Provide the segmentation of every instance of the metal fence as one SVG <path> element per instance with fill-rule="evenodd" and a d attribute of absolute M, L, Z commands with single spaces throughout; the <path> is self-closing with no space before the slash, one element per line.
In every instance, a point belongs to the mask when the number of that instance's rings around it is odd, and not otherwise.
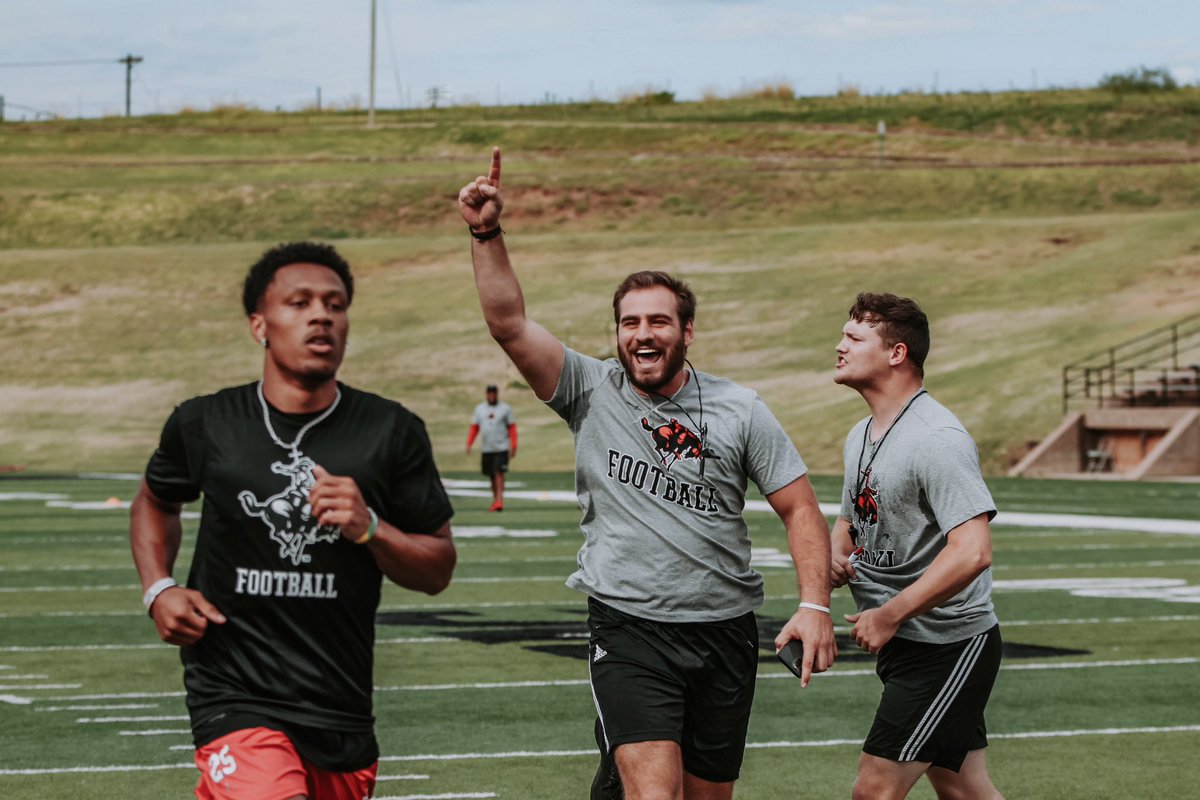
<path fill-rule="evenodd" d="M 1091 355 L 1064 367 L 1062 373 L 1062 398 L 1064 415 L 1075 405 L 1106 407 L 1159 406 L 1200 406 L 1200 314 L 1196 314 Z"/>

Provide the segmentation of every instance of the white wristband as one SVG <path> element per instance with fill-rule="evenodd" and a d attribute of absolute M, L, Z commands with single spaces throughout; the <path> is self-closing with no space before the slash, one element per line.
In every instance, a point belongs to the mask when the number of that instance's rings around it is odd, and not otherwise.
<path fill-rule="evenodd" d="M 798 606 L 799 609 L 807 609 L 822 612 L 826 614 L 831 614 L 831 610 L 828 607 L 812 603 L 804 602 L 800 602 Z"/>
<path fill-rule="evenodd" d="M 171 577 L 166 577 L 154 582 L 146 591 L 143 596 L 143 603 L 145 608 L 148 612 L 156 599 L 163 591 L 178 585 L 176 581 Z"/>

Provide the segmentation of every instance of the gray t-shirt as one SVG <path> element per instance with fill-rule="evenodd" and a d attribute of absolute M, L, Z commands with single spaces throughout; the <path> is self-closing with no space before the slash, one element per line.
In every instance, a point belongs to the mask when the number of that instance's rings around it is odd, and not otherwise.
<path fill-rule="evenodd" d="M 473 415 L 473 424 L 479 425 L 481 450 L 485 453 L 508 452 L 510 443 L 508 431 L 509 426 L 515 424 L 515 418 L 511 407 L 503 401 L 499 401 L 493 406 L 484 401 L 476 406 Z"/>
<path fill-rule="evenodd" d="M 919 578 L 945 546 L 948 531 L 984 512 L 991 520 L 997 510 L 981 475 L 977 448 L 960 421 L 927 393 L 917 396 L 885 437 L 868 429 L 869 417 L 856 424 L 847 437 L 844 449 L 845 470 L 841 517 L 851 522 L 853 543 L 866 549 L 854 566 L 858 579 L 849 584 L 860 611 L 879 607 Z M 992 577 L 990 568 L 977 577 L 966 589 L 932 610 L 902 624 L 896 636 L 926 643 L 952 643 L 987 631 L 997 623 L 991 599 Z"/>
<path fill-rule="evenodd" d="M 564 347 L 564 369 L 548 406 L 567 421 L 575 437 L 576 489 L 582 512 L 583 544 L 578 555 L 578 568 L 566 584 L 626 613 L 658 621 L 694 622 L 730 619 L 760 607 L 763 601 L 763 577 L 750 567 L 751 543 L 742 514 L 748 478 L 767 496 L 803 476 L 807 469 L 785 432 L 757 394 L 728 380 L 696 372 L 673 398 L 643 397 L 634 391 L 616 359 L 601 362 Z"/>

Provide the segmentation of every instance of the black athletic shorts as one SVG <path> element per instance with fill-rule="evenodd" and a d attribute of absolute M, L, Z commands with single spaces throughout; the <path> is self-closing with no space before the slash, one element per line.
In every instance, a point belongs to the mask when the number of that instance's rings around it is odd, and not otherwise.
<path fill-rule="evenodd" d="M 986 632 L 962 641 L 949 644 L 932 644 L 894 638 L 880 652 L 876 671 L 885 686 L 872 728 L 863 747 L 865 753 L 898 762 L 925 762 L 958 772 L 968 752 L 987 746 L 984 712 L 1000 666 L 1002 645 L 999 625 Z"/>
<path fill-rule="evenodd" d="M 482 474 L 489 476 L 499 473 L 506 473 L 509 459 L 508 451 L 498 451 L 496 452 L 483 452 L 481 460 L 481 470 Z"/>
<path fill-rule="evenodd" d="M 625 743 L 668 740 L 680 743 L 684 771 L 703 780 L 722 783 L 738 779 L 742 762 L 758 664 L 757 624 L 752 612 L 726 621 L 699 623 L 662 623 L 625 614 L 594 599 L 589 599 L 589 653 L 591 685 L 599 719 L 598 742 L 608 752 Z"/>

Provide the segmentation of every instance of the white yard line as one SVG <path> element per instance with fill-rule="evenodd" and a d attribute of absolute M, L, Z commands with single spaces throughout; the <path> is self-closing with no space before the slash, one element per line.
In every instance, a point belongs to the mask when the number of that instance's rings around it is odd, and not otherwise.
<path fill-rule="evenodd" d="M 67 712 L 132 710 L 157 708 L 159 704 L 149 703 L 128 703 L 126 704 L 105 704 L 83 705 L 49 706 L 34 708 L 35 712 Z"/>
<path fill-rule="evenodd" d="M 376 692 L 492 690 L 506 689 L 576 687 L 589 685 L 587 679 L 545 680 L 374 686 Z M 1001 670 L 1009 671 L 1064 670 L 1102 668 L 1118 668 L 1187 665 L 1200 663 L 1200 657 L 1180 657 L 1174 658 L 1024 663 L 1003 664 Z M 94 694 L 42 698 L 36 702 L 62 703 L 90 701 L 137 700 L 184 697 L 184 691 L 171 692 Z M 846 669 L 836 668 L 813 677 L 822 679 L 875 676 L 874 668 Z M 794 679 L 791 673 L 782 670 L 760 673 L 757 680 Z M 31 699 L 9 695 L 0 700 L 25 704 L 32 703 Z M 187 719 L 182 716 L 167 719 Z"/>
<path fill-rule="evenodd" d="M 130 566 L 125 564 L 110 566 L 82 565 L 26 566 L 0 566 L 0 573 L 54 572 L 106 571 L 113 570 L 127 570 Z"/>
<path fill-rule="evenodd" d="M 1200 615 L 1163 615 L 1161 616 L 1138 617 L 1088 618 L 1076 618 L 1045 620 L 1002 620 L 1001 625 L 1002 629 L 1012 627 L 1048 625 L 1078 625 L 1162 622 L 1167 623 L 1200 621 Z"/>
<path fill-rule="evenodd" d="M 1009 733 L 988 733 L 989 738 L 1004 739 L 1028 739 L 1069 737 L 1089 735 L 1108 736 L 1166 733 L 1200 732 L 1200 725 L 1063 730 L 1059 731 L 1036 731 Z M 595 756 L 595 749 L 577 750 L 529 751 L 513 751 L 490 753 L 435 754 L 404 756 L 381 756 L 380 762 L 400 762 L 509 759 L 558 757 Z M 861 745 L 862 739 L 830 739 L 822 740 L 777 741 L 746 744 L 747 749 L 792 748 Z"/>
<path fill-rule="evenodd" d="M 1074 618 L 1001 620 L 1002 628 L 1012 627 L 1148 623 L 1165 623 L 1192 622 L 1200 620 L 1200 615 L 1183 614 L 1174 615 Z M 0 652 L 19 653 L 125 650 L 171 650 L 174 646 L 164 643 L 151 643 L 134 645 L 116 644 L 21 646 L 0 647 Z M 383 637 L 376 640 L 376 645 L 395 645 L 399 646 L 433 644 L 460 644 L 464 639 L 454 636 Z M 589 635 L 581 628 L 577 631 L 567 631 L 556 634 L 555 639 L 584 639 Z M 33 678 L 37 676 L 19 676 L 0 674 L 0 681 Z M 401 613 L 424 609 L 424 605 L 394 609 L 390 611 Z M 444 608 L 479 608 L 478 604 L 453 604 Z M 845 633 L 849 630 L 849 626 L 837 625 L 834 630 Z M 551 623 L 531 623 L 530 627 L 550 627 Z M 538 603 L 529 605 L 544 606 L 562 606 L 554 603 Z M 792 600 L 790 596 L 767 598 L 773 600 Z M 1013 587 L 1024 589 L 1031 589 L 1036 587 Z M 481 627 L 487 626 L 485 622 L 480 622 Z"/>
<path fill-rule="evenodd" d="M 597 753 L 593 748 L 570 750 L 512 751 L 381 756 L 378 761 L 391 763 L 404 762 L 474 760 L 509 760 L 521 758 L 592 757 Z M 1114 736 L 1200 732 L 1200 725 L 1179 725 L 1173 726 L 1058 730 L 1003 733 L 989 732 L 989 738 L 1012 740 L 1090 736 Z M 35 769 L 0 769 L 0 776 L 38 776 L 42 775 L 119 772 L 144 772 L 177 769 L 195 769 L 194 763 L 109 766 L 85 766 Z M 828 739 L 820 740 L 753 742 L 747 744 L 748 749 L 794 748 L 861 745 L 861 739 Z"/>
<path fill-rule="evenodd" d="M 1014 565 L 995 565 L 993 571 L 1021 570 L 1026 571 L 1044 570 L 1048 571 L 1114 569 L 1160 569 L 1173 566 L 1191 566 L 1200 565 L 1200 559 L 1149 559 L 1140 561 L 1084 562 L 1077 561 Z M 71 584 L 18 587 L 0 587 L 0 593 L 14 594 L 34 592 L 39 593 L 61 593 L 113 591 L 125 591 L 134 592 L 140 587 L 136 584 L 116 585 L 109 584 L 97 585 Z M 565 583 L 567 576 L 563 574 L 546 575 L 528 575 L 464 577 L 453 579 L 452 585 L 467 585 L 525 583 Z M 756 551 L 752 565 L 758 568 L 791 566 L 791 560 L 788 554 L 773 548 L 763 548 Z M 521 563 L 518 559 L 511 563 Z"/>
<path fill-rule="evenodd" d="M 72 774 L 125 773 L 159 771 L 177 769 L 196 769 L 195 763 L 189 763 L 153 765 L 133 765 L 74 767 L 34 769 L 0 769 L 0 776 L 30 776 Z"/>
<path fill-rule="evenodd" d="M 568 686 L 585 686 L 589 684 L 588 679 L 563 679 L 557 680 L 426 684 L 395 686 L 376 686 L 376 692 L 428 691 L 459 691 L 473 689 L 491 690 L 496 689 L 563 687 Z M 1000 670 L 1030 670 L 1075 669 L 1156 666 L 1194 664 L 1200 663 L 1200 657 L 1180 657 L 1159 659 L 1053 662 L 1002 665 Z M 813 677 L 823 679 L 849 677 L 875 676 L 875 668 L 859 669 L 840 669 L 836 667 Z M 794 679 L 792 673 L 780 670 L 759 674 L 757 680 Z"/>
<path fill-rule="evenodd" d="M 1075 528 L 1164 533 L 1200 536 L 1200 521 L 1177 519 L 1102 516 L 1098 515 L 1013 512 L 1001 511 L 991 523 L 997 526 L 1052 528 Z M 577 497 L 573 491 L 561 490 L 544 491 L 524 490 L 506 491 L 506 498 L 577 504 Z M 448 484 L 447 492 L 452 495 L 478 497 L 491 497 L 489 492 L 458 488 Z M 745 506 L 747 511 L 774 513 L 766 500 L 748 500 Z M 820 503 L 820 510 L 827 516 L 838 516 L 841 511 L 840 503 Z"/>
<path fill-rule="evenodd" d="M 121 716 L 99 717 L 83 717 L 76 719 L 76 724 L 104 724 L 132 722 L 156 722 L 179 721 L 187 721 L 191 718 L 187 715 L 159 715 L 157 716 Z"/>
<path fill-rule="evenodd" d="M 161 643 L 131 644 L 105 644 L 83 645 L 56 645 L 34 646 L 10 646 L 0 647 L 0 653 L 27 653 L 73 651 L 144 650 L 168 648 L 175 649 L 173 645 Z"/>
<path fill-rule="evenodd" d="M 129 583 L 125 584 L 85 585 L 75 584 L 56 586 L 6 587 L 0 587 L 0 593 L 14 594 L 27 593 L 79 592 L 120 591 L 136 592 L 141 587 L 137 584 Z"/>

